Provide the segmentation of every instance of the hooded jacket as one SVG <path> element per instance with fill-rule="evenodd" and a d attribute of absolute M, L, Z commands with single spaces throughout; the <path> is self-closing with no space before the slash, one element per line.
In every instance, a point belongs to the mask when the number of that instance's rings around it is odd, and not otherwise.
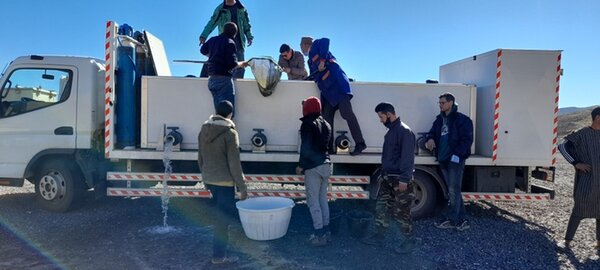
<path fill-rule="evenodd" d="M 206 39 L 211 32 L 218 26 L 219 34 L 223 33 L 224 26 L 226 23 L 231 21 L 231 13 L 224 7 L 225 1 L 223 3 L 217 6 L 213 13 L 211 17 L 200 36 Z M 238 48 L 238 50 L 242 50 L 245 46 L 247 39 L 253 40 L 254 38 L 252 34 L 249 16 L 247 11 L 242 3 L 238 0 L 235 5 L 237 6 L 237 22 L 233 22 L 238 26 L 238 35 L 240 35 L 242 48 Z"/>
<path fill-rule="evenodd" d="M 325 99 L 321 102 L 326 102 L 335 107 L 345 95 L 353 96 L 347 75 L 345 73 L 337 63 L 335 58 L 329 50 L 329 44 L 330 42 L 328 38 L 322 38 L 314 41 L 310 49 L 308 57 L 308 64 L 310 71 L 310 73 L 321 92 L 322 99 Z M 318 71 L 318 67 L 321 62 L 325 62 L 325 69 L 322 71 Z"/>
<path fill-rule="evenodd" d="M 448 145 L 450 152 L 450 154 L 448 158 L 453 155 L 457 156 L 462 160 L 467 159 L 471 153 L 471 146 L 473 142 L 473 124 L 471 119 L 467 116 L 457 111 L 459 106 L 453 105 L 450 113 L 446 116 L 444 112 L 441 112 L 436 118 L 427 136 L 427 139 L 433 139 L 438 147 L 440 144 L 440 140 L 444 118 L 448 121 Z M 440 162 L 447 162 L 450 160 L 437 160 Z"/>
<path fill-rule="evenodd" d="M 235 185 L 240 192 L 246 191 L 246 187 L 240 159 L 239 144 L 239 139 L 237 131 L 235 129 L 235 124 L 229 119 L 217 115 L 211 117 L 204 123 L 198 136 L 198 143 L 199 147 L 198 154 L 198 164 L 202 173 L 202 178 L 204 183 L 212 185 L 233 187 Z"/>
<path fill-rule="evenodd" d="M 300 132 L 301 136 L 301 145 L 299 161 L 299 167 L 305 170 L 311 169 L 323 164 L 331 162 L 328 151 L 329 143 L 331 135 L 331 127 L 323 117 L 318 113 L 311 113 L 299 119 L 302 121 Z"/>

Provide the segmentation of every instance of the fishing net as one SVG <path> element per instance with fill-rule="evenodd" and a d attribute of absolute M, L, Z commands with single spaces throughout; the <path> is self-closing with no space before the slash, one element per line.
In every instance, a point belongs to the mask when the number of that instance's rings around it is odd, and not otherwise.
<path fill-rule="evenodd" d="M 259 88 L 260 93 L 265 97 L 270 96 L 274 91 L 277 85 L 281 78 L 282 70 L 275 62 L 271 57 L 259 57 L 257 58 L 251 58 L 248 62 Z"/>

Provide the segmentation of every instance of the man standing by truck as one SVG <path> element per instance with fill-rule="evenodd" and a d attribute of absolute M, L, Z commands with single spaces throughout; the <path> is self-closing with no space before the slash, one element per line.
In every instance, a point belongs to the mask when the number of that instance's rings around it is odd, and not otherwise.
<path fill-rule="evenodd" d="M 592 122 L 591 126 L 583 128 L 565 137 L 564 142 L 560 144 L 558 148 L 567 161 L 573 165 L 575 169 L 574 190 L 574 206 L 568 224 L 564 242 L 558 244 L 560 248 L 569 248 L 581 220 L 585 218 L 596 218 L 596 237 L 597 243 L 596 248 L 600 253 L 600 107 L 597 107 L 591 111 Z"/>
<path fill-rule="evenodd" d="M 348 77 L 337 63 L 336 59 L 329 50 L 330 39 L 326 38 L 318 39 L 311 43 L 312 39 L 307 37 L 302 37 L 301 46 L 304 54 L 308 53 L 308 63 L 312 79 L 316 82 L 318 87 L 321 92 L 322 108 L 322 113 L 324 118 L 331 126 L 333 131 L 335 112 L 339 109 L 342 118 L 346 120 L 355 144 L 354 150 L 349 155 L 360 155 L 366 146 L 361 129 L 352 108 L 351 100 L 353 96 Z M 333 145 L 333 137 L 329 143 Z M 306 52 L 306 47 L 311 48 Z"/>
<path fill-rule="evenodd" d="M 227 255 L 226 248 L 229 240 L 228 233 L 228 224 L 237 218 L 237 212 L 235 204 L 235 186 L 240 193 L 240 200 L 248 198 L 241 165 L 239 147 L 239 137 L 232 120 L 233 106 L 229 101 L 225 100 L 219 103 L 216 110 L 216 115 L 212 115 L 203 125 L 198 136 L 198 164 L 202 174 L 202 179 L 207 188 L 211 191 L 213 201 L 219 211 L 215 215 L 214 221 L 213 254 L 211 261 L 214 264 L 233 263 L 237 261 L 237 257 Z"/>
<path fill-rule="evenodd" d="M 235 91 L 232 79 L 232 70 L 237 69 L 242 69 L 247 66 L 247 62 L 238 62 L 236 55 L 236 46 L 233 40 L 237 33 L 237 26 L 233 23 L 229 22 L 224 25 L 224 29 L 221 35 L 213 37 L 203 44 L 201 48 L 201 53 L 209 57 L 207 64 L 209 77 L 208 82 L 208 87 L 213 97 L 215 109 L 222 100 L 228 100 L 231 104 L 235 105 Z"/>
<path fill-rule="evenodd" d="M 375 112 L 377 113 L 381 123 L 389 129 L 384 138 L 381 166 L 380 185 L 377 195 L 376 210 L 375 233 L 362 241 L 366 244 L 380 246 L 384 243 L 385 233 L 389 226 L 388 217 L 388 213 L 392 215 L 397 222 L 404 237 L 401 243 L 395 247 L 395 252 L 401 254 L 409 253 L 413 251 L 414 245 L 414 239 L 412 219 L 410 209 L 414 198 L 412 181 L 414 172 L 415 137 L 410 128 L 404 123 L 400 119 L 396 114 L 395 109 L 392 104 L 384 102 L 376 105 Z"/>
<path fill-rule="evenodd" d="M 219 28 L 219 34 L 223 34 L 225 24 L 231 22 L 237 25 L 239 35 L 233 38 L 236 46 L 236 56 L 239 61 L 244 61 L 244 55 L 246 40 L 249 46 L 251 46 L 254 38 L 252 34 L 249 16 L 245 6 L 238 0 L 225 0 L 222 4 L 218 5 L 214 11 L 213 14 L 199 37 L 199 41 L 202 46 L 205 43 L 210 33 L 217 27 Z M 233 78 L 244 78 L 244 69 L 236 69 L 233 74 Z M 206 74 L 202 74 L 205 70 L 204 66 L 201 73 L 201 77 L 206 77 Z"/>
<path fill-rule="evenodd" d="M 427 135 L 426 148 L 431 151 L 436 150 L 438 162 L 444 179 L 448 188 L 448 193 L 449 200 L 445 218 L 440 221 L 435 223 L 436 227 L 443 229 L 449 229 L 454 228 L 462 231 L 470 227 L 466 214 L 461 192 L 463 173 L 466 159 L 471 155 L 471 146 L 473 142 L 473 127 L 472 120 L 467 116 L 457 111 L 459 106 L 455 101 L 455 97 L 450 93 L 445 93 L 439 96 L 439 103 L 440 113 L 436 118 L 431 129 Z"/>

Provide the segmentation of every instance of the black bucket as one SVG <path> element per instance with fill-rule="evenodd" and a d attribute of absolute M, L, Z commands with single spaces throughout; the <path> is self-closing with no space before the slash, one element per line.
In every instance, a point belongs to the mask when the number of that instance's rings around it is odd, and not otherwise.
<path fill-rule="evenodd" d="M 338 234 L 341 221 L 343 214 L 343 210 L 341 209 L 330 209 L 330 215 L 329 228 L 332 234 Z"/>
<path fill-rule="evenodd" d="M 348 220 L 348 224 L 351 236 L 355 238 L 361 238 L 365 236 L 368 231 L 371 222 L 373 221 L 374 217 L 372 213 L 362 210 L 350 210 L 346 216 Z"/>

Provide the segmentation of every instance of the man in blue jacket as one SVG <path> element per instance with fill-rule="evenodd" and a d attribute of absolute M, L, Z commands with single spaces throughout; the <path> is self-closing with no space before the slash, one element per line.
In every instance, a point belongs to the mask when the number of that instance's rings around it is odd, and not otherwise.
<path fill-rule="evenodd" d="M 232 70 L 237 69 L 242 69 L 247 66 L 247 62 L 238 62 L 236 54 L 236 45 L 233 39 L 237 34 L 237 27 L 233 22 L 229 22 L 224 25 L 223 33 L 210 39 L 201 46 L 201 53 L 208 56 L 207 64 L 209 77 L 208 82 L 208 87 L 212 94 L 215 110 L 221 101 L 227 100 L 235 106 L 235 91 L 232 79 Z"/>
<path fill-rule="evenodd" d="M 331 126 L 333 131 L 335 111 L 339 110 L 342 118 L 346 120 L 355 144 L 354 150 L 349 154 L 354 155 L 360 155 L 366 146 L 359 124 L 355 115 L 350 101 L 353 96 L 348 77 L 337 63 L 336 59 L 329 50 L 330 41 L 326 38 L 316 39 L 312 43 L 308 52 L 308 63 L 310 71 L 310 75 L 316 83 L 321 92 L 322 108 L 322 113 L 324 118 Z M 304 54 L 306 49 L 312 40 L 307 37 L 303 37 L 301 45 Z M 333 137 L 329 144 L 333 143 Z"/>
<path fill-rule="evenodd" d="M 445 229 L 467 230 L 470 226 L 466 214 L 461 192 L 463 175 L 466 159 L 471 155 L 471 146 L 473 142 L 473 124 L 471 119 L 467 116 L 457 111 L 458 105 L 455 101 L 455 97 L 450 93 L 445 93 L 439 96 L 439 101 L 440 113 L 436 118 L 431 129 L 427 135 L 426 148 L 432 151 L 435 149 L 442 174 L 448 188 L 449 201 L 445 218 L 435 224 L 438 228 Z"/>
<path fill-rule="evenodd" d="M 384 137 L 383 150 L 381 164 L 380 188 L 377 192 L 376 213 L 375 225 L 376 229 L 374 234 L 364 239 L 363 243 L 371 245 L 375 245 L 379 246 L 383 245 L 385 234 L 389 226 L 388 217 L 388 212 L 397 221 L 404 238 L 394 249 L 395 253 L 403 254 L 412 252 L 414 245 L 413 225 L 410 210 L 414 198 L 412 182 L 414 171 L 415 137 L 409 126 L 402 122 L 395 112 L 395 108 L 389 103 L 384 103 L 377 104 L 375 111 L 378 115 L 380 122 L 386 126 L 388 130 Z"/>

